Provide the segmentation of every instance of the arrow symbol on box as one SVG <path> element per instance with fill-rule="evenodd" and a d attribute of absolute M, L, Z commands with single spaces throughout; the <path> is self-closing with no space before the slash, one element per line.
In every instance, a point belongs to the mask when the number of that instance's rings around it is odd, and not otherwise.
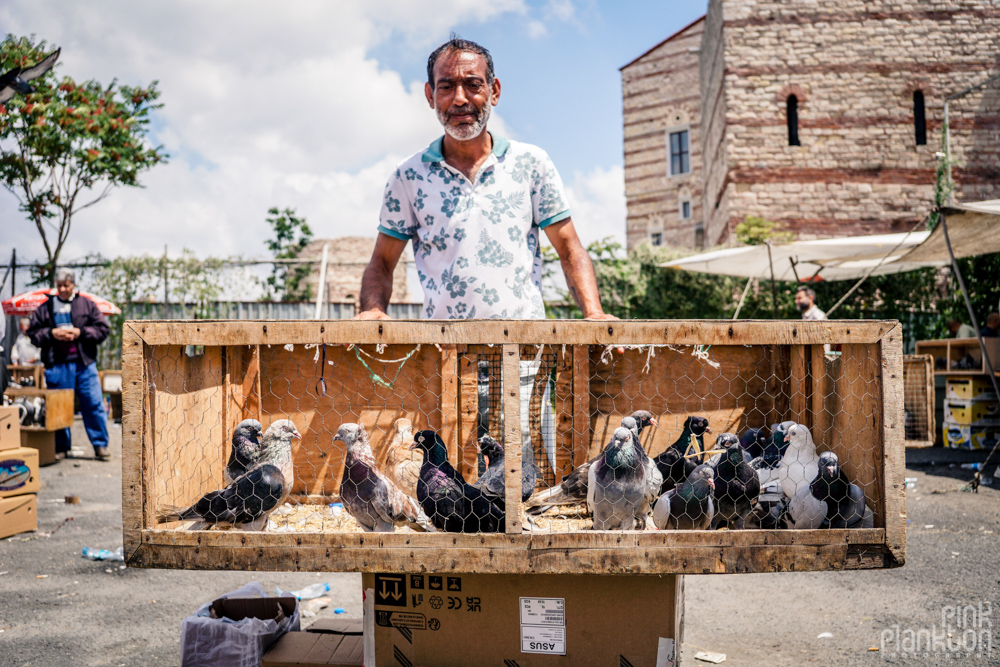
<path fill-rule="evenodd" d="M 393 599 L 398 600 L 401 598 L 401 593 L 399 593 L 398 588 L 395 581 L 392 592 L 389 592 L 386 587 L 386 583 L 383 579 L 382 585 L 381 596 L 384 598 L 388 597 L 392 597 Z"/>

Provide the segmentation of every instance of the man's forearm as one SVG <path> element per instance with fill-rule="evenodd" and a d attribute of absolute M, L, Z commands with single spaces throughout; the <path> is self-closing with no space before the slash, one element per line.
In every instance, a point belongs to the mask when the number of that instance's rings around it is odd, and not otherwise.
<path fill-rule="evenodd" d="M 565 257 L 560 258 L 561 264 L 571 296 L 583 313 L 585 318 L 603 313 L 593 265 L 588 253 L 580 246 L 569 249 Z"/>
<path fill-rule="evenodd" d="M 360 303 L 362 312 L 373 311 L 385 312 L 392 294 L 392 270 L 387 268 L 382 262 L 371 262 L 363 274 L 360 295 Z"/>

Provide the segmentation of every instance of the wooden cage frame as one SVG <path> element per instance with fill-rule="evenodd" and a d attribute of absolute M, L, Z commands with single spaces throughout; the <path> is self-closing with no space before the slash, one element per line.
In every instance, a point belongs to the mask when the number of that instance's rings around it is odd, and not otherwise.
<path fill-rule="evenodd" d="M 905 446 L 909 448 L 925 448 L 934 446 L 936 435 L 935 404 L 935 389 L 934 356 L 928 355 L 904 355 L 903 360 L 904 392 L 904 407 L 909 406 L 923 414 L 927 428 L 915 438 L 904 438 Z M 910 380 L 907 385 L 907 375 L 917 376 L 917 381 Z M 916 391 L 908 394 L 908 387 L 915 387 Z M 922 377 L 923 381 L 918 380 Z"/>
<path fill-rule="evenodd" d="M 123 531 L 125 560 L 130 566 L 200 569 L 405 572 L 675 574 L 872 569 L 902 566 L 905 561 L 905 526 L 902 338 L 898 321 L 624 321 L 602 322 L 545 320 L 541 321 L 128 321 L 123 330 Z M 863 351 L 872 362 L 850 370 L 860 382 L 874 381 L 879 391 L 872 404 L 849 406 L 871 423 L 870 446 L 862 455 L 873 464 L 881 527 L 871 529 L 524 533 L 520 523 L 520 450 L 508 447 L 506 459 L 507 519 L 505 534 L 183 531 L 152 528 L 154 508 L 149 493 L 153 480 L 147 360 L 155 346 L 199 345 L 258 350 L 248 356 L 260 366 L 259 345 L 316 344 L 495 345 L 502 351 L 503 405 L 507 442 L 520 441 L 519 372 L 520 345 L 573 345 L 574 366 L 583 363 L 589 345 L 770 346 L 783 349 L 799 385 L 791 395 L 789 410 L 793 416 L 815 409 L 810 369 L 823 362 L 823 345 L 830 344 Z M 574 395 L 590 392 L 580 372 L 573 379 Z M 255 379 L 225 377 L 226 386 L 254 385 Z M 581 420 L 578 406 L 572 420 Z"/>

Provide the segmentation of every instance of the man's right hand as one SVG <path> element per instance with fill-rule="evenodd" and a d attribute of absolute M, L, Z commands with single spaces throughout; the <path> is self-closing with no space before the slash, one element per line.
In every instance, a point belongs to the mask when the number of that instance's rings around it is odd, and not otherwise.
<path fill-rule="evenodd" d="M 75 329 L 65 328 L 53 328 L 51 334 L 54 339 L 67 342 L 73 341 L 77 336 L 79 334 L 74 334 Z"/>
<path fill-rule="evenodd" d="M 359 320 L 386 320 L 391 319 L 384 311 L 377 309 L 366 310 L 355 315 L 352 319 Z"/>

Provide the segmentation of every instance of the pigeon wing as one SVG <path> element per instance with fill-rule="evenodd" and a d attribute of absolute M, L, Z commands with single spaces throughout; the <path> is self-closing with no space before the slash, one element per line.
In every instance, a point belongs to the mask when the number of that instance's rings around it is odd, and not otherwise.
<path fill-rule="evenodd" d="M 37 78 L 42 75 L 53 67 L 58 59 L 61 52 L 61 47 L 32 67 L 22 71 L 19 77 L 25 81 L 30 81 Z"/>

